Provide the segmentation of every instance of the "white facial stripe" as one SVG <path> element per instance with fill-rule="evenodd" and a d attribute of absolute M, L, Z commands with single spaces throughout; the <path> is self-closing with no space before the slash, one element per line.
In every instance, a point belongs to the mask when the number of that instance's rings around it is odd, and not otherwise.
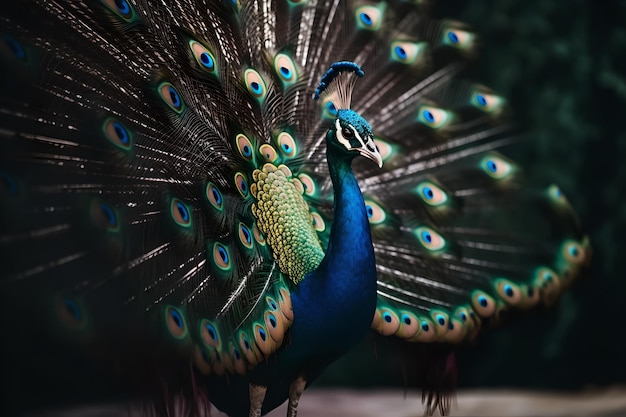
<path fill-rule="evenodd" d="M 348 151 L 354 149 L 348 139 L 344 138 L 341 125 L 338 119 L 335 121 L 336 127 L 336 133 L 338 142 L 342 144 Z M 348 128 L 352 130 L 354 136 L 359 142 L 361 147 L 365 147 L 366 145 L 359 134 L 357 130 L 352 126 L 348 124 Z"/>
<path fill-rule="evenodd" d="M 344 138 L 342 132 L 342 128 L 339 120 L 338 119 L 335 121 L 336 127 L 336 134 L 338 142 L 342 144 L 347 150 L 351 149 L 351 147 L 349 141 Z"/>

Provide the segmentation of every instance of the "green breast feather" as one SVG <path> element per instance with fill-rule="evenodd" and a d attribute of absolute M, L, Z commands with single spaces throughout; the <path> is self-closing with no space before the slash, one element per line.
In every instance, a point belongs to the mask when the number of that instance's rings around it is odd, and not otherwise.
<path fill-rule="evenodd" d="M 308 204 L 304 200 L 302 195 L 304 190 L 301 182 L 292 176 L 291 170 L 285 165 L 275 166 L 268 163 L 263 166 L 262 170 L 255 170 L 253 174 L 254 183 L 250 189 L 257 202 L 252 207 L 253 214 L 257 218 L 259 230 L 264 234 L 281 271 L 289 276 L 293 282 L 297 283 L 308 273 L 316 269 L 324 258 L 324 253 L 314 227 Z"/>

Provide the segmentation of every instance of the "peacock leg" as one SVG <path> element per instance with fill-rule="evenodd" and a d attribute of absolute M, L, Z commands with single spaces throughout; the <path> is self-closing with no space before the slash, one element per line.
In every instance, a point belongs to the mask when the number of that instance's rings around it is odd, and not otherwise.
<path fill-rule="evenodd" d="M 250 405 L 249 417 L 260 417 L 261 415 L 262 405 L 266 394 L 267 388 L 266 386 L 251 384 L 249 385 Z"/>
<path fill-rule="evenodd" d="M 306 385 L 306 381 L 304 377 L 300 376 L 291 383 L 289 393 L 289 401 L 288 408 L 287 417 L 296 417 L 299 400 L 304 390 Z"/>

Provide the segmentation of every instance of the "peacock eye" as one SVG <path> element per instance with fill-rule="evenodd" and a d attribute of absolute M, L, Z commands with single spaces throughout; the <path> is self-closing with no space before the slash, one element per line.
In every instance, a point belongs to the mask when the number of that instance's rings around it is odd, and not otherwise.
<path fill-rule="evenodd" d="M 342 134 L 344 138 L 350 138 L 354 136 L 354 134 L 352 130 L 346 127 L 345 127 L 343 128 L 342 129 Z"/>

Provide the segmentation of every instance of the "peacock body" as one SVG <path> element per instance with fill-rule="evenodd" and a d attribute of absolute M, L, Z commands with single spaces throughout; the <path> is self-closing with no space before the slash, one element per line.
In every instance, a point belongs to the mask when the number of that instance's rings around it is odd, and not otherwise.
<path fill-rule="evenodd" d="M 16 0 L 0 5 L 2 63 L 0 105 L 0 239 L 3 325 L 8 336 L 2 343 L 6 410 L 20 415 L 15 398 L 32 383 L 25 375 L 33 370 L 44 382 L 85 369 L 118 387 L 117 396 L 153 401 L 154 412 L 203 414 L 209 401 L 232 416 L 261 415 L 289 400 L 289 415 L 295 416 L 300 395 L 326 366 L 350 350 L 370 330 L 442 350 L 474 338 L 482 326 L 499 323 L 507 312 L 551 304 L 590 260 L 590 247 L 569 204 L 556 185 L 536 190 L 523 182 L 520 168 L 493 149 L 513 141 L 505 100 L 486 87 L 458 79 L 463 63 L 476 53 L 477 39 L 462 23 L 429 20 L 422 1 L 379 2 L 324 0 L 191 1 L 105 0 L 96 1 Z M 35 408 L 80 402 L 74 388 L 61 384 L 54 397 L 31 404 Z M 428 412 L 447 404 L 436 395 L 428 397 Z"/>

